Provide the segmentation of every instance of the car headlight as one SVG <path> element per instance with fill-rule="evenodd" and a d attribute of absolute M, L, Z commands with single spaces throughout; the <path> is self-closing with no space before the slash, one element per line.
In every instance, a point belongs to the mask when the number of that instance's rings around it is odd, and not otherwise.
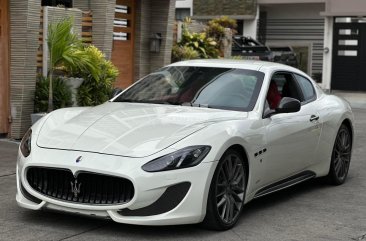
<path fill-rule="evenodd" d="M 211 148 L 210 146 L 190 146 L 164 156 L 160 157 L 149 162 L 143 165 L 142 168 L 145 171 L 150 172 L 154 172 L 165 171 L 184 168 L 192 167 L 198 165 L 206 156 L 209 152 Z"/>
<path fill-rule="evenodd" d="M 32 131 L 30 128 L 25 134 L 21 142 L 20 147 L 21 153 L 22 153 L 24 157 L 28 157 L 30 155 L 31 151 L 31 143 Z"/>

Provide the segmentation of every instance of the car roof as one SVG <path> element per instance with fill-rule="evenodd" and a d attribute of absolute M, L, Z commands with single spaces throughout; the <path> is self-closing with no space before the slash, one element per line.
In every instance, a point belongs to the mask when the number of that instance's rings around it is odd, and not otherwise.
<path fill-rule="evenodd" d="M 277 68 L 285 70 L 293 71 L 298 72 L 299 70 L 289 66 L 278 63 L 264 61 L 248 60 L 225 59 L 201 59 L 197 60 L 190 60 L 178 62 L 174 63 L 168 66 L 187 66 L 206 67 L 229 68 L 247 69 L 252 70 L 260 70 L 262 67 Z"/>

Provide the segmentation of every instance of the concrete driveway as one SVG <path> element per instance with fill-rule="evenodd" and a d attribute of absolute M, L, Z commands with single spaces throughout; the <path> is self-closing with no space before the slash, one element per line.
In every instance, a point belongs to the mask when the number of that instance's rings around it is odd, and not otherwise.
<path fill-rule="evenodd" d="M 245 206 L 245 210 L 236 227 L 226 232 L 217 232 L 205 230 L 196 225 L 153 227 L 136 226 L 117 224 L 109 220 L 103 220 L 43 211 L 30 211 L 18 207 L 15 201 L 16 186 L 15 177 L 15 164 L 17 149 L 17 144 L 4 141 L 0 141 L 0 240 L 140 240 L 205 240 L 209 241 L 220 240 L 272 240 L 276 241 L 291 240 L 342 240 L 366 240 L 366 110 L 355 110 L 356 120 L 356 141 L 348 179 L 344 185 L 336 187 L 330 186 L 319 180 L 312 180 L 254 201 Z"/>

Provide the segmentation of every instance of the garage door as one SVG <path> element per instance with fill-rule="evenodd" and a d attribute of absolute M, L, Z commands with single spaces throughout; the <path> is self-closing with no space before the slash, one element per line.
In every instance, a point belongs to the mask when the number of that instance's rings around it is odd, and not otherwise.
<path fill-rule="evenodd" d="M 9 97 L 9 63 L 8 65 L 9 58 L 9 54 L 8 50 L 9 48 L 9 44 L 8 37 L 9 39 L 8 22 L 8 0 L 1 0 L 0 3 L 0 134 L 7 133 L 8 131 L 9 101 L 8 103 Z"/>
<path fill-rule="evenodd" d="M 366 91 L 366 22 L 366 18 L 346 17 L 336 17 L 334 21 L 333 46 L 332 83 L 330 88 L 337 90 L 362 91 Z"/>

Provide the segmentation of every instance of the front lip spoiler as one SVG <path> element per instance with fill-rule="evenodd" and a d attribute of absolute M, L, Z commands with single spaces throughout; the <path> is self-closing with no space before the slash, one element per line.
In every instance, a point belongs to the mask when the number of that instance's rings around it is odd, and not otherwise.
<path fill-rule="evenodd" d="M 22 183 L 20 183 L 20 190 L 23 196 L 30 201 L 35 203 L 39 205 L 40 204 L 42 203 L 42 200 L 41 200 L 27 192 Z"/>

